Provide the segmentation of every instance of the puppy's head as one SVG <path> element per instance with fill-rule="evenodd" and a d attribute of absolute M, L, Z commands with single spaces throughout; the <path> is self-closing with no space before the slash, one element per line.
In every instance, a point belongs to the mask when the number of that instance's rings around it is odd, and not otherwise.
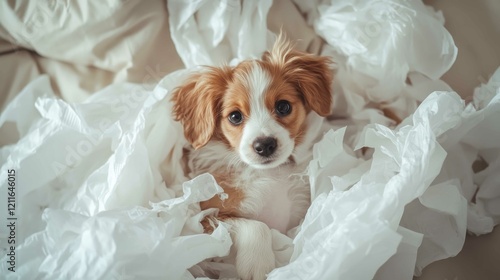
<path fill-rule="evenodd" d="M 173 93 L 174 117 L 183 124 L 186 138 L 197 149 L 204 146 L 210 139 L 222 141 L 238 153 L 242 161 L 255 168 L 272 168 L 287 162 L 296 145 L 300 144 L 306 129 L 305 120 L 308 113 L 312 110 L 322 116 L 327 116 L 330 112 L 332 100 L 331 89 L 332 75 L 329 66 L 331 62 L 328 58 L 316 56 L 295 51 L 289 43 L 279 38 L 271 51 L 264 54 L 261 60 L 244 61 L 235 67 L 207 68 L 205 72 L 194 75 Z"/>

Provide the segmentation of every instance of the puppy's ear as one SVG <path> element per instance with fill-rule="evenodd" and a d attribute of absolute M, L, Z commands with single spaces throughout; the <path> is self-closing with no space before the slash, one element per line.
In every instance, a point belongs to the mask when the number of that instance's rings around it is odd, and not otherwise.
<path fill-rule="evenodd" d="M 173 113 L 175 120 L 179 121 L 183 124 L 185 137 L 192 145 L 196 149 L 203 147 L 213 136 L 217 126 L 221 108 L 221 100 L 227 88 L 227 85 L 231 78 L 232 70 L 228 67 L 217 68 L 211 67 L 204 72 L 193 75 L 182 85 L 174 91 L 171 99 L 174 104 L 173 109 Z"/>
<path fill-rule="evenodd" d="M 293 49 L 293 46 L 280 34 L 271 52 L 264 53 L 263 60 L 271 63 L 282 72 L 287 81 L 294 83 L 296 88 L 303 96 L 307 105 L 321 116 L 328 116 L 331 112 L 332 103 L 333 101 L 331 89 L 333 78 L 332 69 L 329 68 L 332 62 L 328 57 L 318 56 L 301 52 Z"/>
<path fill-rule="evenodd" d="M 302 94 L 306 102 L 310 108 L 321 116 L 325 117 L 330 115 L 333 101 L 331 88 L 333 77 L 332 71 L 329 66 L 331 62 L 330 58 L 303 54 L 297 52 L 295 60 L 291 63 L 293 68 L 302 70 L 292 73 L 292 79 L 296 81 L 296 87 Z"/>

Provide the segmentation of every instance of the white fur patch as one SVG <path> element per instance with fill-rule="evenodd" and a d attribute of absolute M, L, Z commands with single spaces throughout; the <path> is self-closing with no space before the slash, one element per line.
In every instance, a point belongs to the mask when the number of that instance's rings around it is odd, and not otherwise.
<path fill-rule="evenodd" d="M 239 275 L 243 279 L 262 280 L 266 279 L 266 275 L 273 269 L 275 268 L 275 258 L 272 246 L 272 236 L 270 230 L 266 224 L 258 221 L 239 218 L 227 220 L 227 223 L 231 225 L 233 243 L 236 251 L 236 268 Z"/>
<path fill-rule="evenodd" d="M 294 140 L 290 138 L 290 134 L 288 130 L 280 125 L 272 116 L 271 113 L 265 105 L 265 95 L 272 79 L 259 65 L 255 63 L 252 69 L 245 78 L 245 86 L 248 90 L 250 95 L 250 114 L 248 119 L 245 124 L 239 148 L 239 153 L 243 161 L 255 168 L 272 168 L 281 165 L 288 159 L 294 148 Z M 277 149 L 271 157 L 265 159 L 261 157 L 254 152 L 253 145 L 254 141 L 260 137 L 271 137 L 276 138 L 278 145 Z M 268 163 L 264 163 L 265 160 L 272 160 Z"/>
<path fill-rule="evenodd" d="M 256 114 L 261 111 L 267 111 L 265 107 L 264 101 L 264 97 L 267 90 L 272 80 L 268 73 L 263 69 L 256 63 L 254 63 L 252 69 L 245 78 L 245 86 L 249 91 L 250 96 L 250 100 L 251 114 L 253 110 Z"/>

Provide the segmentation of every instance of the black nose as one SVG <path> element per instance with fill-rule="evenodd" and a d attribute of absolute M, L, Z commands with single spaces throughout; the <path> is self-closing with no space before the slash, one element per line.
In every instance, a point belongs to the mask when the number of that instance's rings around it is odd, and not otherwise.
<path fill-rule="evenodd" d="M 275 138 L 269 137 L 261 137 L 263 138 L 258 138 L 254 141 L 253 146 L 255 152 L 261 156 L 267 157 L 273 154 L 276 149 L 277 146 L 277 142 Z"/>

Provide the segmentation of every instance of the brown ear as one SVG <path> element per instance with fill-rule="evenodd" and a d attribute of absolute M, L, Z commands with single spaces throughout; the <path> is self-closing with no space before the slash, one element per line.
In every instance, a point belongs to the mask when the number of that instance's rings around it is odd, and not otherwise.
<path fill-rule="evenodd" d="M 292 45 L 280 34 L 271 52 L 266 52 L 263 56 L 263 60 L 271 63 L 282 69 L 286 79 L 294 83 L 297 89 L 303 96 L 307 105 L 321 116 L 327 116 L 331 113 L 332 101 L 333 103 L 331 89 L 333 78 L 332 69 L 330 69 L 331 60 L 327 57 L 313 55 L 294 50 Z"/>
<path fill-rule="evenodd" d="M 196 149 L 203 147 L 213 136 L 217 126 L 220 109 L 220 103 L 228 83 L 231 78 L 231 69 L 228 67 L 220 68 L 207 68 L 206 72 L 196 74 L 192 76 L 181 86 L 174 91 L 171 99 L 174 104 L 173 109 L 173 113 L 175 120 L 179 121 L 183 124 L 185 137 L 192 145 Z"/>
<path fill-rule="evenodd" d="M 293 68 L 302 69 L 302 73 L 298 72 L 295 72 L 292 79 L 296 81 L 298 90 L 302 93 L 306 101 L 310 108 L 321 116 L 325 117 L 330 115 L 333 101 L 331 89 L 333 77 L 332 71 L 328 65 L 332 62 L 329 58 L 303 54 L 297 53 L 297 58 L 293 63 Z"/>

